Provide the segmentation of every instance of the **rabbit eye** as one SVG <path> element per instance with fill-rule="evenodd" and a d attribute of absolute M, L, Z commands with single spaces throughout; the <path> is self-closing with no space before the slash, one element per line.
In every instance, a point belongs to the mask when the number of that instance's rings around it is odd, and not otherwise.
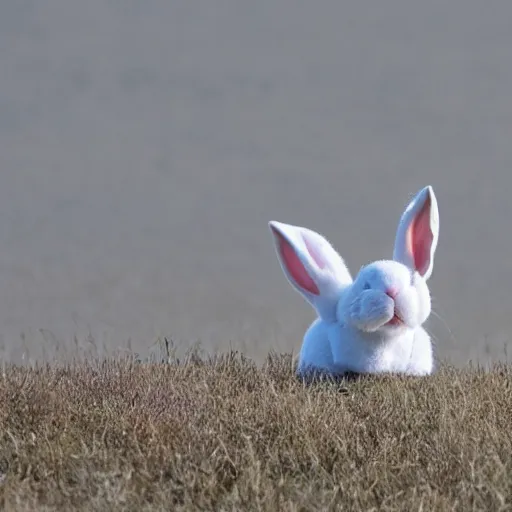
<path fill-rule="evenodd" d="M 363 289 L 366 290 L 370 289 L 371 287 L 369 283 L 367 282 L 365 282 L 363 286 Z"/>

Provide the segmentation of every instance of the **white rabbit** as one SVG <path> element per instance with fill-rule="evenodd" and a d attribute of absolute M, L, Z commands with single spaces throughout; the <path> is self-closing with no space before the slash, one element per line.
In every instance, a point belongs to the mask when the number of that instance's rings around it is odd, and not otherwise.
<path fill-rule="evenodd" d="M 422 326 L 431 313 L 431 300 L 427 282 L 432 272 L 439 231 L 439 217 L 436 197 L 430 185 L 418 192 L 403 213 L 397 229 L 392 260 L 375 261 L 361 268 L 354 281 L 341 257 L 323 236 L 306 228 L 273 221 L 269 222 L 279 260 L 285 274 L 292 285 L 316 310 L 318 317 L 306 331 L 300 353 L 297 373 L 305 378 L 312 373 L 336 376 L 346 373 L 400 373 L 418 376 L 432 374 L 434 366 L 431 338 Z"/>

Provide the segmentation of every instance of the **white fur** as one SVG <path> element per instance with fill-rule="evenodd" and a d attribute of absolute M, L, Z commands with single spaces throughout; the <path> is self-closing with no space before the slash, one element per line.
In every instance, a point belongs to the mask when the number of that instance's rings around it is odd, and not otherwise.
<path fill-rule="evenodd" d="M 308 229 L 273 221 L 269 223 L 275 242 L 279 260 L 286 276 L 295 289 L 315 308 L 318 317 L 306 331 L 299 356 L 298 373 L 303 376 L 311 372 L 335 375 L 346 372 L 369 373 L 400 373 L 418 376 L 432 374 L 434 367 L 431 338 L 422 326 L 431 313 L 431 299 L 426 281 L 431 275 L 438 238 L 439 218 L 436 199 L 432 187 L 428 186 L 419 191 L 402 214 L 396 234 L 392 260 L 379 260 L 364 266 L 353 281 L 341 257 L 323 236 Z M 387 323 L 399 317 L 400 323 Z"/>

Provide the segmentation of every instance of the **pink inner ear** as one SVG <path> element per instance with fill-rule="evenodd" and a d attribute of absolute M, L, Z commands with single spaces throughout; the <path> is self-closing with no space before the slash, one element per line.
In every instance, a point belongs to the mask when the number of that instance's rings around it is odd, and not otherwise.
<path fill-rule="evenodd" d="M 319 289 L 311 277 L 310 277 L 296 253 L 288 241 L 284 238 L 282 234 L 277 231 L 274 231 L 278 239 L 280 251 L 283 263 L 294 281 L 303 289 L 315 295 L 319 295 Z"/>
<path fill-rule="evenodd" d="M 430 264 L 430 251 L 433 240 L 433 235 L 430 228 L 430 214 L 431 202 L 430 196 L 412 221 L 407 233 L 407 249 L 412 255 L 416 270 L 423 276 L 428 269 Z"/>

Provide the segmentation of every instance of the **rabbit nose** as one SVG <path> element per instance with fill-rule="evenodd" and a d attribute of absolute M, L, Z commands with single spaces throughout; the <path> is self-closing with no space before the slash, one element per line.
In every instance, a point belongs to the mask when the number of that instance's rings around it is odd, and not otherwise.
<path fill-rule="evenodd" d="M 385 290 L 385 293 L 394 300 L 398 294 L 398 289 L 394 287 L 390 287 Z"/>

